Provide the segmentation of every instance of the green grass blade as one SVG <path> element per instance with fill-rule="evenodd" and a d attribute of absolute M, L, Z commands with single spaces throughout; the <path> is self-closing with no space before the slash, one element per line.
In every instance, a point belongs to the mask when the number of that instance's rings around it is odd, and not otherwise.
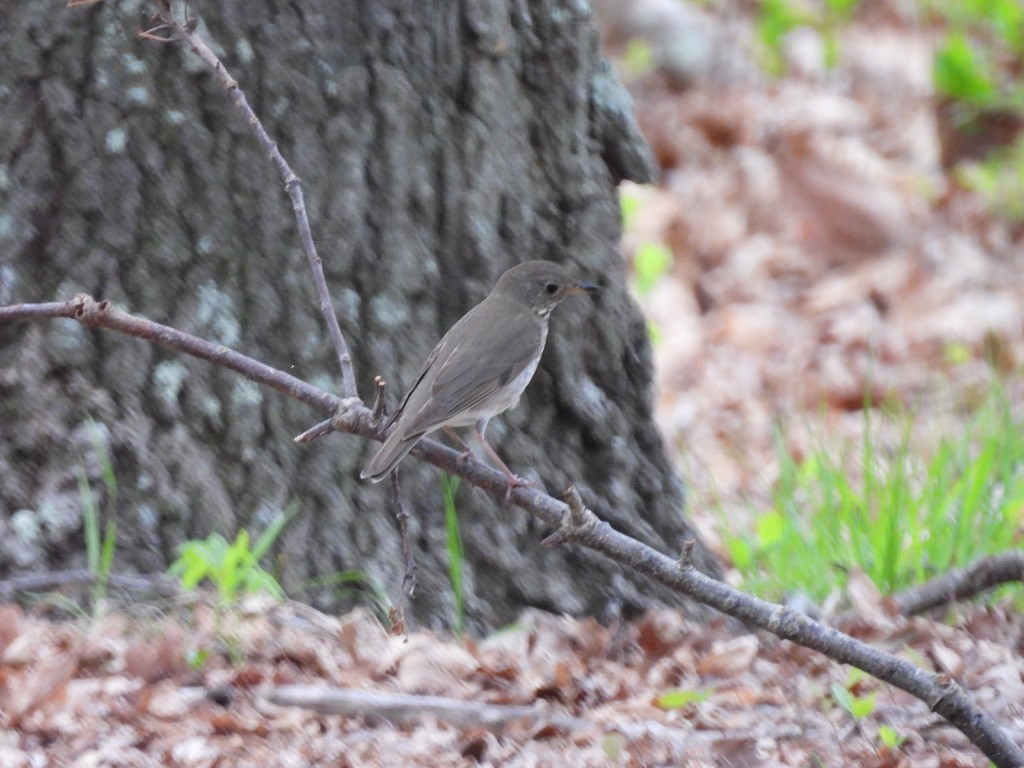
<path fill-rule="evenodd" d="M 455 633 L 460 636 L 464 630 L 464 601 L 463 576 L 464 552 L 455 502 L 455 496 L 459 486 L 459 478 L 442 473 L 441 486 L 445 512 L 447 547 L 449 558 L 449 575 L 455 602 Z"/>

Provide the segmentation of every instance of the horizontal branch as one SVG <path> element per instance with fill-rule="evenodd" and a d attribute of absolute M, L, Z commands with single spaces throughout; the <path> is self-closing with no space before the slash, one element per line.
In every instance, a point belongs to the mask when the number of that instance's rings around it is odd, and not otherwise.
<path fill-rule="evenodd" d="M 69 571 L 34 573 L 22 574 L 0 582 L 0 601 L 10 601 L 21 593 L 49 592 L 71 586 L 87 586 L 95 584 L 99 578 L 97 574 L 85 569 L 78 569 Z M 172 579 L 163 574 L 140 575 L 111 573 L 106 576 L 106 587 L 134 593 L 147 593 L 163 597 L 175 597 L 180 594 L 180 586 Z"/>
<path fill-rule="evenodd" d="M 895 656 L 876 649 L 789 608 L 767 602 L 741 592 L 696 570 L 687 559 L 674 560 L 617 531 L 585 508 L 574 488 L 566 492 L 568 503 L 559 501 L 532 487 L 509 487 L 503 473 L 475 459 L 460 460 L 460 453 L 435 441 L 423 439 L 413 450 L 413 454 L 529 512 L 557 530 L 547 544 L 576 543 L 648 576 L 678 593 L 697 600 L 747 624 L 818 651 L 842 663 L 848 663 L 921 699 L 956 727 L 999 768 L 1024 768 L 1024 753 L 951 677 L 926 672 Z M 380 422 L 358 398 L 342 399 L 230 349 L 114 308 L 110 303 L 79 294 L 71 302 L 0 307 L 0 322 L 19 319 L 68 318 L 92 327 L 103 327 L 145 339 L 227 368 L 330 415 L 335 430 L 380 441 L 386 436 Z"/>
<path fill-rule="evenodd" d="M 575 730 L 592 727 L 588 721 L 555 713 L 535 706 L 490 704 L 438 696 L 368 691 L 369 690 L 332 688 L 321 685 L 289 685 L 270 689 L 263 697 L 276 706 L 295 706 L 330 715 L 379 717 L 395 724 L 407 724 L 429 717 L 462 728 L 483 727 L 495 729 L 513 722 L 543 723 L 568 730 Z"/>
<path fill-rule="evenodd" d="M 87 326 L 105 328 L 161 345 L 234 371 L 253 381 L 264 385 L 326 413 L 331 413 L 339 403 L 339 398 L 290 375 L 228 348 L 191 335 L 165 325 L 119 310 L 107 301 L 98 301 L 85 294 L 79 294 L 70 301 L 41 304 L 23 304 L 0 307 L 0 322 L 24 319 L 67 318 Z"/>
<path fill-rule="evenodd" d="M 566 731 L 595 731 L 619 733 L 631 739 L 654 737 L 676 744 L 700 742 L 713 745 L 718 741 L 755 740 L 768 737 L 776 739 L 797 738 L 803 739 L 828 738 L 827 734 L 817 734 L 800 727 L 780 727 L 776 724 L 751 730 L 705 731 L 684 727 L 676 727 L 649 720 L 634 721 L 621 718 L 611 722 L 599 722 L 561 714 L 546 707 L 521 705 L 504 705 L 432 695 L 419 695 L 360 689 L 346 689 L 317 685 L 296 684 L 269 688 L 261 697 L 271 705 L 300 707 L 321 714 L 385 719 L 396 725 L 412 724 L 427 717 L 463 729 L 482 727 L 493 730 L 515 723 L 554 727 Z"/>

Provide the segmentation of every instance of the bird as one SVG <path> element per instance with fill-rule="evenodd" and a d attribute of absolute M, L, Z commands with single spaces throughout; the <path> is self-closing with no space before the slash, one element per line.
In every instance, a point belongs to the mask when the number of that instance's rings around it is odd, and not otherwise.
<path fill-rule="evenodd" d="M 422 438 L 441 428 L 462 445 L 464 459 L 472 452 L 455 432 L 452 428 L 472 426 L 482 448 L 506 477 L 510 488 L 530 484 L 512 473 L 484 437 L 489 419 L 516 406 L 537 369 L 547 338 L 549 317 L 553 309 L 569 296 L 596 292 L 599 286 L 574 279 L 561 265 L 550 261 L 531 260 L 510 268 L 499 279 L 488 296 L 455 323 L 430 353 L 400 406 L 384 425 L 393 427 L 382 445 L 359 475 L 376 483 L 386 478 Z"/>

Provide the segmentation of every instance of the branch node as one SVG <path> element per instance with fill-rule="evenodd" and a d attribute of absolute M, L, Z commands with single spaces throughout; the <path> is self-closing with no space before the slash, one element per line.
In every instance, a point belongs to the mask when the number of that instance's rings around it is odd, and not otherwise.
<path fill-rule="evenodd" d="M 574 485 L 570 485 L 566 490 L 563 496 L 568 508 L 562 516 L 558 529 L 542 541 L 542 546 L 553 547 L 571 541 L 577 541 L 583 538 L 600 524 L 600 519 L 584 506 L 580 494 Z"/>
<path fill-rule="evenodd" d="M 573 525 L 579 527 L 584 525 L 587 521 L 587 516 L 589 512 L 585 507 L 578 491 L 575 486 L 571 484 L 564 493 L 563 497 L 568 506 Z"/>
<path fill-rule="evenodd" d="M 88 326 L 102 326 L 101 316 L 113 310 L 111 303 L 107 300 L 96 301 L 93 297 L 84 293 L 76 295 L 72 301 L 74 318 Z"/>
<path fill-rule="evenodd" d="M 676 564 L 677 570 L 684 571 L 693 568 L 693 553 L 695 544 L 695 540 L 691 538 L 684 541 L 681 548 L 680 557 Z"/>
<path fill-rule="evenodd" d="M 372 418 L 375 423 L 379 423 L 382 419 L 388 415 L 388 410 L 385 396 L 386 382 L 381 376 L 376 376 L 374 380 L 375 392 L 375 399 L 372 408 Z"/>
<path fill-rule="evenodd" d="M 335 431 L 345 432 L 349 430 L 353 416 L 364 410 L 364 405 L 358 397 L 351 397 L 340 400 L 331 418 L 320 422 L 292 439 L 294 443 L 301 444 L 306 444 L 330 434 Z"/>
<path fill-rule="evenodd" d="M 345 397 L 340 401 L 331 418 L 331 422 L 334 428 L 339 431 L 350 431 L 349 426 L 354 418 L 364 411 L 365 406 L 360 398 L 356 396 Z"/>

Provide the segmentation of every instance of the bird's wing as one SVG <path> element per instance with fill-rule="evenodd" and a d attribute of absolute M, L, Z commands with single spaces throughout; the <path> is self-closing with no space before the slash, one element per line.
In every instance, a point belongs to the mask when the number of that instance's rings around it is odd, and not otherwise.
<path fill-rule="evenodd" d="M 403 416 L 410 401 L 427 376 L 435 362 L 445 349 L 447 335 L 435 347 L 425 361 L 415 380 L 409 388 L 401 403 L 391 416 L 385 422 L 384 427 L 386 428 Z"/>
<path fill-rule="evenodd" d="M 427 432 L 437 428 L 459 413 L 476 408 L 498 389 L 515 378 L 531 364 L 543 339 L 543 326 L 534 315 L 521 311 L 507 313 L 505 322 L 488 322 L 487 318 L 494 315 L 486 311 L 478 313 L 474 309 L 453 327 L 438 346 L 440 353 L 434 357 L 433 364 L 438 367 L 435 375 L 426 375 L 421 379 L 420 386 L 430 385 L 429 397 L 415 398 L 423 402 L 417 412 L 409 414 L 410 420 L 403 426 L 407 434 Z M 463 325 L 473 327 L 472 336 L 450 349 L 450 339 L 458 328 Z"/>

